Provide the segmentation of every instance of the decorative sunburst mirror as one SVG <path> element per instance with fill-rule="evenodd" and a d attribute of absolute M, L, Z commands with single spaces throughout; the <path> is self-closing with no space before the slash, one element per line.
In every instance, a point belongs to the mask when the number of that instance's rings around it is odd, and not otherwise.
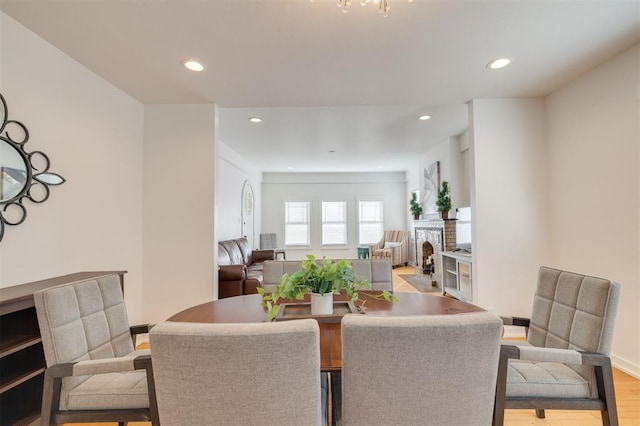
<path fill-rule="evenodd" d="M 24 124 L 15 120 L 9 120 L 8 108 L 4 96 L 0 93 L 0 115 L 2 122 L 0 129 L 0 241 L 2 241 L 5 225 L 18 225 L 25 221 L 27 213 L 24 201 L 29 200 L 34 203 L 41 203 L 47 200 L 49 196 L 49 186 L 62 184 L 66 181 L 61 175 L 49 171 L 50 163 L 49 158 L 41 151 L 26 152 L 25 146 L 29 139 L 29 132 Z"/>

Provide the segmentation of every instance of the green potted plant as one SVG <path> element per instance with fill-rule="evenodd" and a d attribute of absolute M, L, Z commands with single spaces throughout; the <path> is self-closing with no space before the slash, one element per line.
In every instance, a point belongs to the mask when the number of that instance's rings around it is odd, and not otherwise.
<path fill-rule="evenodd" d="M 449 195 L 449 187 L 447 181 L 442 181 L 442 188 L 438 194 L 438 198 L 436 202 L 437 209 L 441 214 L 441 219 L 448 219 L 448 213 L 451 208 L 451 199 Z"/>
<path fill-rule="evenodd" d="M 411 197 L 410 204 L 410 210 L 413 215 L 414 219 L 414 220 L 418 220 L 420 215 L 420 213 L 421 215 L 423 210 L 421 205 L 417 200 L 417 196 L 416 192 L 413 192 Z"/>
<path fill-rule="evenodd" d="M 263 306 L 267 306 L 268 319 L 272 320 L 277 314 L 280 307 L 277 303 L 279 299 L 302 300 L 306 294 L 311 294 L 311 315 L 325 315 L 333 313 L 333 295 L 344 291 L 353 302 L 359 300 L 358 290 L 371 290 L 371 284 L 366 280 L 361 280 L 357 278 L 349 260 L 345 259 L 334 261 L 325 258 L 318 264 L 314 255 L 306 255 L 307 259 L 302 261 L 302 269 L 292 274 L 284 274 L 276 290 L 272 293 L 265 293 L 264 289 L 259 287 L 258 292 L 263 296 Z M 396 297 L 385 290 L 381 296 L 390 301 Z"/>

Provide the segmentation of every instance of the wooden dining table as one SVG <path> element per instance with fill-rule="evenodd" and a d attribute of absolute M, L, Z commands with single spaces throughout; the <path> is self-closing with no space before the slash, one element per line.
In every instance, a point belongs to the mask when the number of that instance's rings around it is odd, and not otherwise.
<path fill-rule="evenodd" d="M 398 300 L 394 302 L 387 301 L 382 298 L 380 292 L 370 291 L 359 291 L 360 300 L 354 303 L 359 312 L 365 315 L 388 316 L 435 315 L 448 315 L 484 311 L 480 307 L 451 298 L 421 293 L 412 293 L 398 292 L 394 293 Z M 267 312 L 265 307 L 261 306 L 262 297 L 257 294 L 231 297 L 209 302 L 189 308 L 170 317 L 167 321 L 180 322 L 213 323 L 242 323 L 267 322 Z M 342 344 L 341 331 L 339 319 L 323 317 L 317 317 L 320 330 L 320 355 L 322 372 L 336 372 L 341 371 L 342 363 Z M 338 302 L 347 300 L 347 295 L 335 295 L 334 300 Z M 282 304 L 293 301 L 281 300 Z"/>

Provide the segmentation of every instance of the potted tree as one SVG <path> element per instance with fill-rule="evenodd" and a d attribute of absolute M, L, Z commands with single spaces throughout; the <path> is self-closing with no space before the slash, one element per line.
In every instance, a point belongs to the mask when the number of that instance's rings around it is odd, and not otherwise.
<path fill-rule="evenodd" d="M 328 315 L 333 313 L 333 295 L 345 291 L 353 302 L 359 300 L 358 290 L 370 290 L 372 285 L 366 280 L 359 280 L 356 276 L 349 260 L 345 259 L 334 261 L 323 258 L 319 265 L 313 255 L 306 255 L 307 259 L 302 261 L 302 269 L 292 274 L 284 274 L 276 290 L 272 294 L 265 293 L 264 288 L 258 288 L 258 292 L 263 296 L 263 305 L 267 307 L 268 320 L 272 320 L 277 314 L 280 307 L 277 303 L 280 298 L 296 300 L 302 300 L 306 294 L 311 294 L 311 315 Z M 395 299 L 387 290 L 381 294 L 387 300 Z"/>
<path fill-rule="evenodd" d="M 423 210 L 421 205 L 417 200 L 417 196 L 416 192 L 413 192 L 411 197 L 410 204 L 410 210 L 413 215 L 414 219 L 414 220 L 418 220 Z"/>
<path fill-rule="evenodd" d="M 447 181 L 442 181 L 442 187 L 438 194 L 438 198 L 436 202 L 437 209 L 441 214 L 441 219 L 448 219 L 448 213 L 451 208 L 451 199 L 449 195 L 449 187 Z"/>

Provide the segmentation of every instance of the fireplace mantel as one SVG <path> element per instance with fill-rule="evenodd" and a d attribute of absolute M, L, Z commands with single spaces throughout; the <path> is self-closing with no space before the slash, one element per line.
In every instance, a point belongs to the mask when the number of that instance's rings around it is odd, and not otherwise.
<path fill-rule="evenodd" d="M 438 218 L 431 220 L 416 220 L 412 222 L 412 246 L 415 256 L 414 260 L 417 268 L 424 273 L 428 269 L 425 261 L 423 258 L 423 245 L 427 240 L 433 249 L 433 254 L 432 258 L 435 269 L 431 279 L 437 282 L 438 287 L 442 288 L 441 252 L 455 250 L 456 246 L 456 232 L 455 219 L 449 219 L 443 220 Z"/>

